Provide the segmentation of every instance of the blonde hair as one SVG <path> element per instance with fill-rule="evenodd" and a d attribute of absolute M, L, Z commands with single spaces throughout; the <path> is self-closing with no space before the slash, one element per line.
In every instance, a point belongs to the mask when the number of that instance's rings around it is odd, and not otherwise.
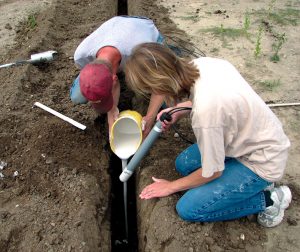
<path fill-rule="evenodd" d="M 190 60 L 177 57 L 169 48 L 157 43 L 143 43 L 134 48 L 132 54 L 126 62 L 125 69 L 125 76 L 127 84 L 134 92 L 142 96 L 147 97 L 152 93 L 165 95 L 168 103 L 171 103 L 189 93 L 191 88 L 200 75 L 198 70 Z"/>

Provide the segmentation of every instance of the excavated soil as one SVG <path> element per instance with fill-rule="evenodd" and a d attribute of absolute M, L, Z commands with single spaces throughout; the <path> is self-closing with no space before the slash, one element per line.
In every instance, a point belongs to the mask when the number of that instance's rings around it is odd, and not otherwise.
<path fill-rule="evenodd" d="M 106 20 L 118 13 L 117 0 L 56 0 L 40 1 L 18 0 L 0 0 L 1 25 L 0 30 L 0 60 L 2 64 L 28 58 L 32 54 L 49 50 L 57 50 L 58 58 L 50 63 L 38 65 L 26 65 L 0 69 L 1 86 L 0 99 L 0 171 L 2 175 L 0 179 L 0 251 L 105 251 L 118 250 L 111 241 L 111 224 L 113 217 L 111 185 L 113 170 L 122 168 L 109 165 L 112 155 L 108 142 L 107 124 L 105 116 L 98 117 L 88 105 L 73 106 L 69 98 L 69 88 L 78 71 L 73 62 L 73 54 L 80 41 Z M 128 15 L 143 15 L 152 18 L 170 43 L 168 36 L 184 40 L 175 44 L 192 51 L 194 44 L 209 56 L 221 57 L 230 60 L 242 73 L 267 103 L 299 102 L 299 79 L 300 75 L 299 50 L 299 1 L 273 4 L 272 11 L 292 9 L 288 16 L 298 15 L 294 23 L 275 24 L 271 19 L 260 22 L 258 11 L 271 9 L 268 1 L 177 1 L 133 0 L 128 2 Z M 265 229 L 251 219 L 245 218 L 234 221 L 211 223 L 188 223 L 180 220 L 175 211 L 175 205 L 180 193 L 166 198 L 143 201 L 137 198 L 137 227 L 138 251 L 299 251 L 300 190 L 299 184 L 300 112 L 298 107 L 280 107 L 273 109 L 282 122 L 285 130 L 292 143 L 286 174 L 281 183 L 289 184 L 293 194 L 293 201 L 281 225 L 271 229 Z M 160 137 L 143 161 L 136 174 L 136 189 L 137 195 L 151 180 L 151 176 L 170 179 L 177 177 L 174 167 L 174 160 L 177 154 L 189 144 L 181 138 L 175 137 L 173 130 Z M 220 37 L 207 28 L 242 27 L 247 9 L 250 13 L 249 37 L 225 38 L 224 34 Z M 120 110 L 131 108 L 143 112 L 148 103 L 136 99 L 123 83 Z M 40 102 L 87 126 L 86 130 L 81 130 L 34 106 L 34 102 Z M 281 59 L 276 63 L 269 61 L 275 36 L 285 32 L 287 39 L 279 52 Z M 259 58 L 254 59 L 253 52 L 255 48 L 258 28 L 263 22 L 262 51 Z M 193 140 L 193 135 L 187 119 L 180 122 L 177 128 L 187 139 Z M 36 20 L 34 25 L 29 17 L 33 14 Z"/>

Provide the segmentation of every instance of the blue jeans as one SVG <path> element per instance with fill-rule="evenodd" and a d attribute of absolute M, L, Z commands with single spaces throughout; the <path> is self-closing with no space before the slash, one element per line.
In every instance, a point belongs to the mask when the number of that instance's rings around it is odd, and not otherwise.
<path fill-rule="evenodd" d="M 208 183 L 189 190 L 183 195 L 177 203 L 176 208 L 178 213 L 181 218 L 187 221 L 198 222 L 209 222 L 229 220 L 238 218 L 263 211 L 266 207 L 265 198 L 263 191 L 271 183 L 261 178 L 237 160 L 233 158 L 225 158 L 225 167 L 222 176 Z M 186 176 L 200 167 L 201 167 L 201 155 L 197 144 L 193 144 L 181 153 L 176 160 L 176 170 L 184 176 Z"/>
<path fill-rule="evenodd" d="M 72 86 L 70 90 L 70 95 L 71 101 L 75 104 L 84 104 L 88 102 L 88 101 L 82 94 L 80 89 L 79 80 L 79 74 L 75 79 L 72 84 Z"/>

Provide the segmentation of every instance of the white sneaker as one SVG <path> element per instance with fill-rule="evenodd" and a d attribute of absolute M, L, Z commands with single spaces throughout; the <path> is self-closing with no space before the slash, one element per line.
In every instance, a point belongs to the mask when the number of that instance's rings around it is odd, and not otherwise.
<path fill-rule="evenodd" d="M 286 186 L 279 186 L 281 187 L 274 188 L 270 190 L 271 194 L 271 198 L 274 202 L 272 206 L 267 207 L 263 212 L 259 213 L 257 219 L 258 223 L 265 227 L 274 227 L 280 224 L 283 219 L 284 215 L 284 210 L 287 209 L 291 201 L 292 197 L 290 189 Z"/>

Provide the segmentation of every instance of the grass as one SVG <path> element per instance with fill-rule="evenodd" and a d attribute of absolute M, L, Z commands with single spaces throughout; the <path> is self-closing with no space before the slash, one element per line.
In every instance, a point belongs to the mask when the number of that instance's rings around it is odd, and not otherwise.
<path fill-rule="evenodd" d="M 285 5 L 285 6 L 290 7 L 294 6 L 294 5 L 293 1 L 290 0 L 286 2 Z"/>
<path fill-rule="evenodd" d="M 270 13 L 270 19 L 274 21 L 276 23 L 280 25 L 290 25 L 297 26 L 299 22 L 300 16 L 300 10 L 289 8 L 285 9 L 278 10 L 278 12 L 276 13 Z"/>
<path fill-rule="evenodd" d="M 215 36 L 219 37 L 223 39 L 225 39 L 225 37 L 232 38 L 237 38 L 243 36 L 247 36 L 247 31 L 243 28 L 225 28 L 222 23 L 220 27 L 214 27 L 201 30 L 205 32 L 209 32 L 211 33 Z"/>
<path fill-rule="evenodd" d="M 198 15 L 194 13 L 187 13 L 187 16 L 180 16 L 179 18 L 182 20 L 190 20 L 194 22 L 200 21 L 198 20 L 200 19 Z"/>
<path fill-rule="evenodd" d="M 278 80 L 270 80 L 260 81 L 259 83 L 265 90 L 272 91 L 276 90 L 281 84 L 281 83 L 280 79 L 276 79 Z"/>
<path fill-rule="evenodd" d="M 27 23 L 27 24 L 30 29 L 34 29 L 37 25 L 37 23 L 36 19 L 35 14 L 31 14 L 28 16 Z"/>
<path fill-rule="evenodd" d="M 221 38 L 223 42 L 223 46 L 225 46 L 229 44 L 226 42 L 226 38 L 229 38 L 234 39 L 240 37 L 245 37 L 249 38 L 249 34 L 248 31 L 250 27 L 251 22 L 250 21 L 250 16 L 248 12 L 246 12 L 244 19 L 243 27 L 241 28 L 225 28 L 223 24 L 222 23 L 220 27 L 214 27 L 201 30 L 201 31 L 205 32 L 209 32 L 213 34 L 213 35 Z"/>
<path fill-rule="evenodd" d="M 272 22 L 276 24 L 284 26 L 289 25 L 296 26 L 299 24 L 300 14 L 300 10 L 291 8 L 285 8 L 287 9 L 270 10 L 266 10 L 264 9 L 253 12 L 251 14 L 257 15 L 263 19 L 267 17 L 268 21 L 268 22 Z"/>
<path fill-rule="evenodd" d="M 275 6 L 277 0 L 270 0 L 268 6 L 264 9 L 259 10 L 250 12 L 247 11 L 244 15 L 243 27 L 239 28 L 234 28 L 226 27 L 222 24 L 218 27 L 214 27 L 198 30 L 201 32 L 209 32 L 214 36 L 220 38 L 222 43 L 222 47 L 230 49 L 231 44 L 230 44 L 228 39 L 232 39 L 234 40 L 238 38 L 243 37 L 247 38 L 251 43 L 255 43 L 254 54 L 255 59 L 261 56 L 262 52 L 262 40 L 265 33 L 271 34 L 273 40 L 272 49 L 272 53 L 269 57 L 272 62 L 276 62 L 280 61 L 279 52 L 282 48 L 287 39 L 286 35 L 279 33 L 274 30 L 275 25 L 297 25 L 300 19 L 300 11 L 291 7 L 288 7 L 284 9 L 276 9 Z M 249 33 L 251 22 L 250 18 L 253 18 L 255 24 L 258 20 L 260 24 L 257 29 L 256 35 Z M 253 36 L 257 36 L 256 37 L 254 42 Z M 212 52 L 216 52 L 213 49 Z"/>
<path fill-rule="evenodd" d="M 215 53 L 219 52 L 219 48 L 215 48 L 215 47 L 210 50 L 211 53 Z"/>

